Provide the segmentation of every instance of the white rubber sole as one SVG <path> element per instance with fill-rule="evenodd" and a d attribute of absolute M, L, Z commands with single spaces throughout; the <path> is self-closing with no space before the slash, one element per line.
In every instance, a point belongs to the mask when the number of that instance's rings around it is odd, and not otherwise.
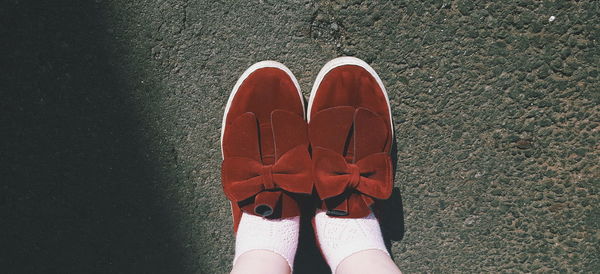
<path fill-rule="evenodd" d="M 390 130 L 393 138 L 394 131 L 393 122 L 391 113 L 391 109 L 387 92 L 384 85 L 382 81 L 378 75 L 372 67 L 362 60 L 354 57 L 345 56 L 347 57 L 339 57 L 332 60 L 326 63 L 322 68 L 318 74 L 316 79 L 312 87 L 311 93 L 309 99 L 307 112 L 307 121 L 311 122 L 310 121 L 310 116 L 312 105 L 318 89 L 322 81 L 326 75 L 330 71 L 335 68 L 340 66 L 347 65 L 353 65 L 358 66 L 363 68 L 373 76 L 380 87 L 386 100 L 387 104 L 390 122 Z"/>
<path fill-rule="evenodd" d="M 292 80 L 296 88 L 301 101 L 303 112 L 303 117 L 307 117 L 304 108 L 304 98 L 301 92 L 300 87 L 297 80 L 293 74 L 286 66 L 281 63 L 274 61 L 268 60 L 258 62 L 252 65 L 247 69 L 244 72 L 237 81 L 231 92 L 226 105 L 222 121 L 221 134 L 220 139 L 222 158 L 224 157 L 223 152 L 223 138 L 226 122 L 226 118 L 230 109 L 233 100 L 239 88 L 246 78 L 255 71 L 262 68 L 277 68 L 285 72 Z"/>

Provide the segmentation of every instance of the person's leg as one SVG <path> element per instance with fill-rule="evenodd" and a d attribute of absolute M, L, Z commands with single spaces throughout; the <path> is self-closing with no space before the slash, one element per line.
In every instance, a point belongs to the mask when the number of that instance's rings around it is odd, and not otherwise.
<path fill-rule="evenodd" d="M 319 211 L 314 218 L 314 226 L 318 242 L 322 252 L 333 273 L 338 274 L 369 273 L 380 273 L 384 274 L 401 273 L 390 257 L 385 246 L 378 221 L 373 214 L 367 216 L 362 218 L 341 218 L 328 216 L 324 211 Z"/>
<path fill-rule="evenodd" d="M 353 274 L 372 273 L 395 274 L 402 273 L 388 254 L 380 250 L 370 249 L 355 253 L 342 260 L 338 266 L 336 273 L 339 274 Z"/>
<path fill-rule="evenodd" d="M 235 252 L 232 273 L 271 273 L 275 274 L 290 273 L 294 262 L 294 258 L 297 248 L 299 232 L 299 217 L 286 218 L 273 220 L 245 213 L 243 213 L 241 217 L 238 229 L 236 235 Z"/>
<path fill-rule="evenodd" d="M 290 267 L 285 259 L 280 255 L 271 251 L 263 250 L 254 250 L 245 253 L 239 256 L 236 261 L 231 272 L 233 274 L 286 274 L 291 273 Z"/>

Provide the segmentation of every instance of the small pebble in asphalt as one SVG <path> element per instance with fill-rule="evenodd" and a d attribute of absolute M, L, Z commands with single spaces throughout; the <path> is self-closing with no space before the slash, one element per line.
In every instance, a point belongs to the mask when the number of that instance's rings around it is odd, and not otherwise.
<path fill-rule="evenodd" d="M 522 139 L 521 139 L 516 142 L 516 144 L 517 148 L 522 149 L 527 149 L 532 147 L 532 144 L 530 140 Z"/>

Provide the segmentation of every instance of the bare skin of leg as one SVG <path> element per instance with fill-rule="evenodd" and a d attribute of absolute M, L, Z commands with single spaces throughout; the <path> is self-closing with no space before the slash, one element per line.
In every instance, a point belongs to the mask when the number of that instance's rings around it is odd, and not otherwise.
<path fill-rule="evenodd" d="M 338 266 L 336 270 L 336 274 L 355 274 L 370 273 L 393 274 L 401 274 L 401 272 L 395 264 L 393 260 L 387 254 L 380 250 L 373 249 L 371 250 L 364 250 L 356 253 L 344 259 Z"/>
<path fill-rule="evenodd" d="M 233 274 L 288 274 L 292 272 L 286 260 L 278 254 L 267 250 L 252 250 L 239 256 L 236 261 L 231 272 Z"/>

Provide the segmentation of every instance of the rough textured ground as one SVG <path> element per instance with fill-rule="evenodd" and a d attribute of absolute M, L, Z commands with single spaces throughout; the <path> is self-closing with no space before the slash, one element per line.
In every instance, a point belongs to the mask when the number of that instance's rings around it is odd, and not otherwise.
<path fill-rule="evenodd" d="M 396 211 L 391 246 L 394 259 L 404 272 L 600 272 L 600 158 L 600 73 L 600 2 L 594 1 L 345 1 L 172 1 L 160 0 L 32 1 L 6 0 L 0 5 L 0 63 L 2 70 L 0 77 L 0 161 L 0 265 L 5 273 L 226 273 L 230 267 L 233 245 L 228 205 L 221 192 L 219 134 L 222 112 L 230 90 L 239 75 L 252 63 L 265 59 L 279 60 L 289 66 L 299 79 L 305 96 L 321 65 L 339 55 L 354 55 L 372 64 L 388 87 L 395 124 L 398 162 L 395 185 L 400 189 L 403 210 Z M 315 251 L 309 232 L 304 234 L 297 268 L 299 273 L 321 273 L 327 270 Z"/>

